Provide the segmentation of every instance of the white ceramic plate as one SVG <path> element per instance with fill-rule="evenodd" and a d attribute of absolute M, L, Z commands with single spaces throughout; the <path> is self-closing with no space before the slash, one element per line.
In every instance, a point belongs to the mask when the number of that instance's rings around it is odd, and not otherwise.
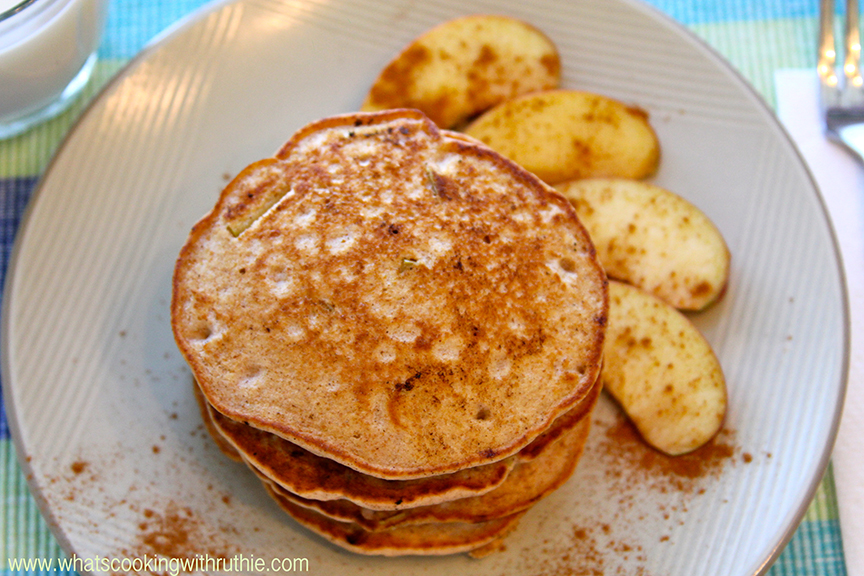
<path fill-rule="evenodd" d="M 6 291 L 3 330 L 4 386 L 14 437 L 32 489 L 64 549 L 85 559 L 144 559 L 157 553 L 271 559 L 307 559 L 310 574 L 535 574 L 588 572 L 734 576 L 763 573 L 795 530 L 824 471 L 837 426 L 847 363 L 845 295 L 834 242 L 818 193 L 789 140 L 761 101 L 721 59 L 681 28 L 652 9 L 628 0 L 567 0 L 311 1 L 245 0 L 211 6 L 150 45 L 96 100 L 62 147 L 36 192 L 16 247 Z M 406 42 L 435 23 L 460 14 L 485 11 L 513 14 L 541 27 L 561 48 L 565 86 L 598 91 L 648 109 L 663 146 L 662 166 L 655 180 L 698 204 L 719 225 L 733 253 L 731 283 L 723 301 L 693 319 L 712 342 L 727 374 L 730 404 L 721 465 L 693 480 L 639 468 L 609 438 L 618 416 L 610 401 L 602 403 L 586 454 L 571 482 L 529 512 L 502 552 L 477 562 L 466 557 L 381 559 L 346 554 L 299 528 L 276 508 L 248 472 L 220 455 L 204 432 L 191 393 L 191 377 L 172 340 L 168 309 L 174 260 L 192 224 L 210 208 L 228 178 L 250 162 L 271 154 L 296 129 L 315 118 L 356 109 L 376 73 Z"/>

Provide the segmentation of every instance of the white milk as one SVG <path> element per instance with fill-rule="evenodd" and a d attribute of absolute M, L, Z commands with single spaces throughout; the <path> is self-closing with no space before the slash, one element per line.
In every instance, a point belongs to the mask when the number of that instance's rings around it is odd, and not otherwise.
<path fill-rule="evenodd" d="M 32 120 L 41 120 L 61 110 L 87 82 L 93 64 L 106 14 L 107 0 L 34 0 L 30 3 L 20 0 L 0 0 L 0 14 L 17 5 L 24 6 L 20 11 L 0 20 L 0 139 L 19 131 Z"/>

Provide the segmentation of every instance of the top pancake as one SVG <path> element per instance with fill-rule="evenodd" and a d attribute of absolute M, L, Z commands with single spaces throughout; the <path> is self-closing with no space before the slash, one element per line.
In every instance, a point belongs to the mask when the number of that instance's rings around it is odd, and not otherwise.
<path fill-rule="evenodd" d="M 591 390 L 599 369 L 607 309 L 606 279 L 588 236 L 569 202 L 528 172 L 479 143 L 441 131 L 418 111 L 399 110 L 328 118 L 301 128 L 275 156 L 248 166 L 226 187 L 214 209 L 194 227 L 175 267 L 172 316 L 175 338 L 209 403 L 225 415 L 286 438 L 319 455 L 380 478 L 405 479 L 445 473 L 502 459 L 520 450 Z"/>

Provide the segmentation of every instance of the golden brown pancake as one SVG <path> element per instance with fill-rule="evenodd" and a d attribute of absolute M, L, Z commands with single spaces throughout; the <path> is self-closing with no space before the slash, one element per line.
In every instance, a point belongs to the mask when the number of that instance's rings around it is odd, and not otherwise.
<path fill-rule="evenodd" d="M 531 174 L 486 147 L 442 132 L 418 111 L 400 110 L 371 114 L 359 113 L 320 120 L 298 131 L 275 156 L 247 167 L 223 192 L 215 208 L 194 227 L 176 265 L 172 305 L 172 323 L 176 340 L 209 403 L 229 418 L 278 435 L 318 455 L 383 479 L 409 479 L 444 474 L 497 461 L 519 452 L 591 391 L 599 369 L 607 307 L 606 279 L 589 238 L 568 201 Z"/>
<path fill-rule="evenodd" d="M 496 462 L 443 475 L 407 480 L 386 480 L 364 474 L 329 459 L 318 456 L 273 434 L 231 420 L 211 409 L 210 418 L 217 433 L 227 441 L 249 466 L 284 489 L 307 498 L 321 500 L 345 499 L 367 508 L 378 510 L 396 510 L 438 503 L 488 492 L 502 483 L 515 465 L 515 456 Z"/>
<path fill-rule="evenodd" d="M 518 462 L 526 462 L 538 457 L 552 443 L 581 423 L 584 419 L 590 417 L 602 391 L 602 379 L 599 377 L 589 393 L 581 402 L 556 419 L 551 426 L 518 453 Z"/>
<path fill-rule="evenodd" d="M 271 490 L 270 493 L 280 507 L 301 524 L 338 546 L 361 554 L 390 556 L 407 555 L 440 555 L 466 552 L 486 545 L 512 531 L 524 513 L 519 513 L 506 517 L 479 523 L 462 523 L 458 522 L 405 525 L 379 531 L 368 531 L 354 523 L 337 521 L 291 502 Z"/>
<path fill-rule="evenodd" d="M 197 386 L 193 386 L 208 430 L 221 449 L 232 459 L 244 462 L 258 474 L 267 478 L 284 490 L 304 498 L 325 501 L 343 499 L 370 510 L 400 510 L 430 505 L 483 494 L 500 486 L 518 461 L 534 458 L 559 437 L 575 426 L 593 407 L 601 390 L 600 379 L 585 400 L 555 421 L 552 426 L 516 455 L 497 462 L 442 475 L 403 481 L 389 481 L 365 475 L 331 460 L 317 456 L 275 435 L 229 419 L 209 406 Z"/>
<path fill-rule="evenodd" d="M 566 432 L 537 458 L 519 463 L 498 488 L 479 496 L 466 498 L 431 506 L 425 506 L 396 512 L 378 511 L 363 508 L 347 500 L 320 501 L 301 498 L 273 485 L 272 490 L 291 502 L 316 511 L 334 520 L 353 522 L 367 530 L 374 531 L 412 524 L 451 522 L 483 522 L 524 511 L 564 483 L 573 473 L 587 439 L 591 423 L 590 413 L 586 415 L 573 429 Z"/>
<path fill-rule="evenodd" d="M 225 437 L 217 428 L 211 415 L 212 408 L 207 403 L 198 385 L 193 380 L 193 392 L 198 405 L 201 417 L 210 436 L 221 451 L 232 460 L 239 462 L 245 462 L 244 458 L 238 450 Z"/>

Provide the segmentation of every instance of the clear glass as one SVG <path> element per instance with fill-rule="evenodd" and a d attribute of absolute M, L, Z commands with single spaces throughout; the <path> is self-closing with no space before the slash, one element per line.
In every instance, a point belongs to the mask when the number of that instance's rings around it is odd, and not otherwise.
<path fill-rule="evenodd" d="M 8 138 L 26 131 L 34 125 L 60 113 L 72 103 L 89 81 L 96 59 L 96 54 L 105 20 L 108 0 L 0 0 L 0 139 Z"/>

